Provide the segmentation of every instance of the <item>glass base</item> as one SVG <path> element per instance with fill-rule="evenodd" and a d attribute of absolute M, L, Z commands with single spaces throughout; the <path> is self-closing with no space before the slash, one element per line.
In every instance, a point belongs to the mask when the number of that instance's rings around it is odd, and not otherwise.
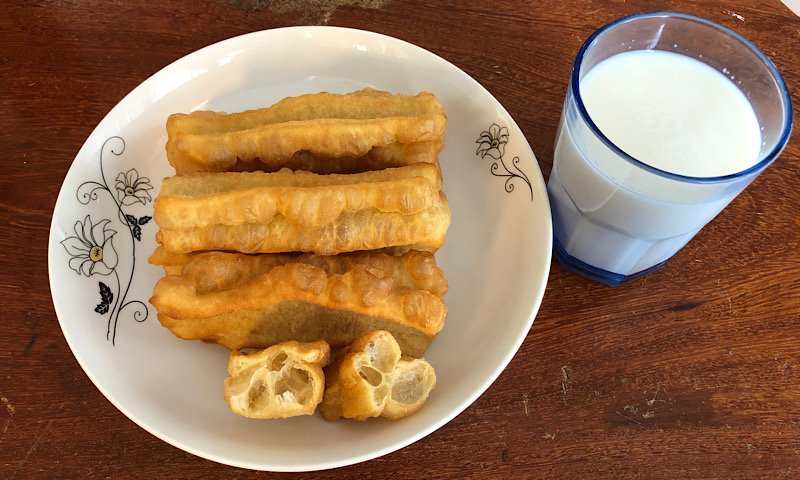
<path fill-rule="evenodd" d="M 631 281 L 642 277 L 663 267 L 669 259 L 634 274 L 624 275 L 604 270 L 590 265 L 569 255 L 563 247 L 556 236 L 554 235 L 553 239 L 554 251 L 555 256 L 562 267 L 572 272 L 595 281 L 603 283 L 610 286 L 618 286 Z"/>

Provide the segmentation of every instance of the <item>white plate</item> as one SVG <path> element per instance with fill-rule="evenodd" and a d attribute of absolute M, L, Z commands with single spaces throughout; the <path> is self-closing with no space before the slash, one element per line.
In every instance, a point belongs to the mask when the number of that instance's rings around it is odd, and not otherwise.
<path fill-rule="evenodd" d="M 357 463 L 397 450 L 436 430 L 470 405 L 500 374 L 520 346 L 532 324 L 544 293 L 551 257 L 551 218 L 544 182 L 532 150 L 510 115 L 482 86 L 452 64 L 414 45 L 375 33 L 331 27 L 298 27 L 258 32 L 219 42 L 174 62 L 138 86 L 103 119 L 83 145 L 65 179 L 54 212 L 50 233 L 49 268 L 52 296 L 62 330 L 77 360 L 101 392 L 123 413 L 154 435 L 184 450 L 218 462 L 253 469 L 280 471 L 309 471 Z M 450 282 L 447 324 L 425 355 L 437 371 L 438 384 L 421 412 L 397 422 L 384 421 L 328 423 L 316 416 L 277 421 L 257 421 L 238 417 L 229 412 L 221 394 L 228 351 L 218 346 L 179 340 L 159 324 L 154 309 L 146 302 L 161 271 L 145 262 L 155 246 L 156 225 L 148 219 L 162 178 L 172 174 L 165 157 L 165 120 L 170 113 L 204 109 L 231 111 L 267 106 L 284 97 L 317 91 L 348 92 L 367 86 L 408 95 L 423 90 L 435 92 L 448 113 L 446 145 L 440 159 L 453 217 L 446 243 L 436 255 Z M 96 244 L 103 248 L 103 258 L 96 262 L 80 251 Z M 112 295 L 106 314 L 102 312 L 101 282 Z M 137 224 L 125 223 L 126 214 Z"/>

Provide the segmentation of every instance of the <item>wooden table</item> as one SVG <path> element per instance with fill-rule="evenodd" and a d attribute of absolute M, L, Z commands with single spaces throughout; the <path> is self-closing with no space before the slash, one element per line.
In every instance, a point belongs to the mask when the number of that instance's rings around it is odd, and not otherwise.
<path fill-rule="evenodd" d="M 201 47 L 242 33 L 290 25 L 325 23 L 376 31 L 415 43 L 453 62 L 489 89 L 518 122 L 536 152 L 546 177 L 552 164 L 553 144 L 572 59 L 583 40 L 596 28 L 619 16 L 643 11 L 674 10 L 702 16 L 741 32 L 771 57 L 788 82 L 796 108 L 800 108 L 800 20 L 778 1 L 543 1 L 443 2 L 305 0 L 296 3 L 262 0 L 191 2 L 164 0 L 156 2 L 3 2 L 0 6 L 0 145 L 6 173 L 0 176 L 0 226 L 2 274 L 0 281 L 0 478 L 287 478 L 291 475 L 253 473 L 216 464 L 172 447 L 136 426 L 106 400 L 78 366 L 61 333 L 50 299 L 46 249 L 51 212 L 62 180 L 80 146 L 101 118 L 130 90 L 165 65 Z M 800 478 L 800 163 L 800 128 L 796 130 L 782 156 L 660 272 L 615 290 L 580 278 L 554 264 L 540 312 L 517 356 L 487 392 L 449 424 L 413 445 L 370 462 L 315 474 L 315 478 L 757 478 Z"/>

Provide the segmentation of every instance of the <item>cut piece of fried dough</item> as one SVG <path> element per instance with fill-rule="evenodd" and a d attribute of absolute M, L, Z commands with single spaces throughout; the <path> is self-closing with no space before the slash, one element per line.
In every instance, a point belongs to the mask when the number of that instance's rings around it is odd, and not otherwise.
<path fill-rule="evenodd" d="M 379 416 L 394 420 L 408 416 L 419 410 L 436 384 L 436 376 L 433 368 L 426 360 L 402 356 L 398 344 L 388 331 L 374 331 L 361 336 L 350 346 L 339 353 L 333 365 L 325 369 L 326 386 L 320 413 L 326 420 L 333 421 L 342 417 L 355 419 L 360 421 Z"/>
<path fill-rule="evenodd" d="M 250 418 L 265 419 L 284 418 L 302 415 L 311 415 L 321 401 L 324 388 L 324 374 L 322 368 L 328 363 L 330 356 L 330 347 L 326 342 L 302 343 L 294 341 L 288 341 L 248 355 L 237 351 L 231 353 L 228 364 L 229 377 L 225 380 L 224 398 L 233 413 Z"/>
<path fill-rule="evenodd" d="M 326 257 L 311 255 L 247 255 L 217 252 L 196 254 L 183 266 L 181 274 L 167 276 L 157 283 L 150 301 L 157 309 L 159 321 L 177 337 L 218 343 L 232 349 L 263 348 L 288 340 L 307 341 L 325 340 L 334 347 L 345 346 L 364 333 L 378 329 L 389 330 L 395 337 L 406 355 L 420 356 L 443 326 L 447 310 L 442 298 L 447 289 L 447 281 L 431 253 L 412 251 L 398 257 L 371 252 L 362 252 Z"/>
<path fill-rule="evenodd" d="M 408 246 L 420 250 L 436 251 L 443 243 L 451 219 L 446 197 L 441 191 L 441 178 L 438 166 L 429 164 L 417 164 L 409 166 L 350 175 L 319 175 L 306 172 L 283 171 L 272 173 L 255 172 L 182 175 L 164 179 L 161 191 L 154 204 L 154 217 L 160 228 L 157 239 L 169 252 L 182 253 L 210 250 L 236 251 L 246 253 L 308 252 L 324 255 L 331 255 L 344 252 Z"/>
<path fill-rule="evenodd" d="M 368 89 L 346 94 L 317 93 L 286 98 L 270 107 L 231 114 L 205 111 L 171 115 L 167 122 L 168 143 L 166 147 L 168 159 L 178 173 L 262 170 L 273 171 L 285 166 L 295 168 L 300 160 L 292 158 L 298 154 L 309 155 L 315 160 L 305 164 L 308 170 L 320 173 L 364 171 L 409 164 L 417 161 L 434 162 L 442 147 L 446 121 L 444 109 L 433 94 L 425 92 L 413 96 L 399 95 Z M 339 159 L 345 159 L 342 165 L 337 165 Z"/>

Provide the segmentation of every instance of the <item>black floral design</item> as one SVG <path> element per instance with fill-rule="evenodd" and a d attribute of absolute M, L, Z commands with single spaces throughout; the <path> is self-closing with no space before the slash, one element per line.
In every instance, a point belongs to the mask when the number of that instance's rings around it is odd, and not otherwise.
<path fill-rule="evenodd" d="M 146 177 L 140 177 L 136 169 L 130 169 L 128 172 L 120 173 L 117 177 L 115 186 L 117 191 L 119 201 L 124 205 L 129 206 L 139 202 L 143 205 L 152 200 L 149 191 L 153 188 L 150 183 L 150 179 Z"/>
<path fill-rule="evenodd" d="M 520 158 L 516 155 L 510 163 L 511 167 L 510 169 L 503 159 L 505 152 L 505 148 L 509 138 L 508 128 L 493 123 L 487 130 L 481 132 L 480 136 L 475 142 L 479 145 L 475 153 L 482 158 L 488 156 L 495 160 L 490 167 L 490 171 L 492 175 L 505 178 L 505 189 L 509 194 L 515 190 L 514 179 L 522 180 L 529 188 L 531 195 L 531 202 L 533 199 L 533 195 L 531 182 L 527 176 L 519 167 Z"/>
<path fill-rule="evenodd" d="M 483 158 L 487 155 L 497 160 L 501 159 L 504 154 L 505 149 L 509 136 L 508 129 L 500 126 L 496 124 L 492 124 L 488 130 L 482 132 L 476 143 L 479 144 L 476 154 Z"/>
<path fill-rule="evenodd" d="M 95 222 L 88 214 L 83 221 L 78 220 L 74 227 L 75 236 L 68 237 L 60 242 L 70 256 L 68 266 L 79 275 L 89 277 L 94 275 L 105 276 L 113 276 L 116 282 L 116 289 L 99 280 L 98 285 L 100 301 L 93 310 L 102 316 L 108 314 L 106 338 L 115 345 L 117 324 L 122 311 L 131 311 L 132 318 L 137 322 L 144 322 L 149 317 L 149 310 L 146 304 L 139 300 L 126 300 L 134 276 L 137 244 L 142 239 L 142 228 L 151 220 L 151 216 L 144 215 L 137 217 L 124 209 L 138 204 L 145 205 L 153 200 L 148 192 L 153 188 L 149 178 L 140 176 L 136 169 L 120 172 L 116 178 L 115 191 L 109 188 L 104 169 L 104 155 L 107 150 L 116 156 L 121 156 L 125 150 L 125 141 L 119 135 L 106 140 L 100 149 L 100 181 L 89 180 L 81 184 L 76 191 L 77 200 L 84 205 L 100 200 L 100 193 L 105 192 L 114 203 L 118 220 L 130 233 L 131 251 L 130 273 L 125 284 L 121 281 L 118 269 L 120 265 L 118 256 L 113 241 L 118 238 L 117 231 L 108 227 L 113 221 L 105 217 Z"/>
<path fill-rule="evenodd" d="M 77 221 L 74 226 L 75 236 L 69 237 L 60 242 L 70 256 L 69 267 L 74 270 L 80 275 L 90 276 L 96 273 L 104 277 L 111 274 L 116 267 L 118 262 L 117 253 L 113 246 L 113 237 L 117 232 L 108 228 L 109 220 L 105 219 L 93 224 L 88 214 L 83 221 Z"/>

